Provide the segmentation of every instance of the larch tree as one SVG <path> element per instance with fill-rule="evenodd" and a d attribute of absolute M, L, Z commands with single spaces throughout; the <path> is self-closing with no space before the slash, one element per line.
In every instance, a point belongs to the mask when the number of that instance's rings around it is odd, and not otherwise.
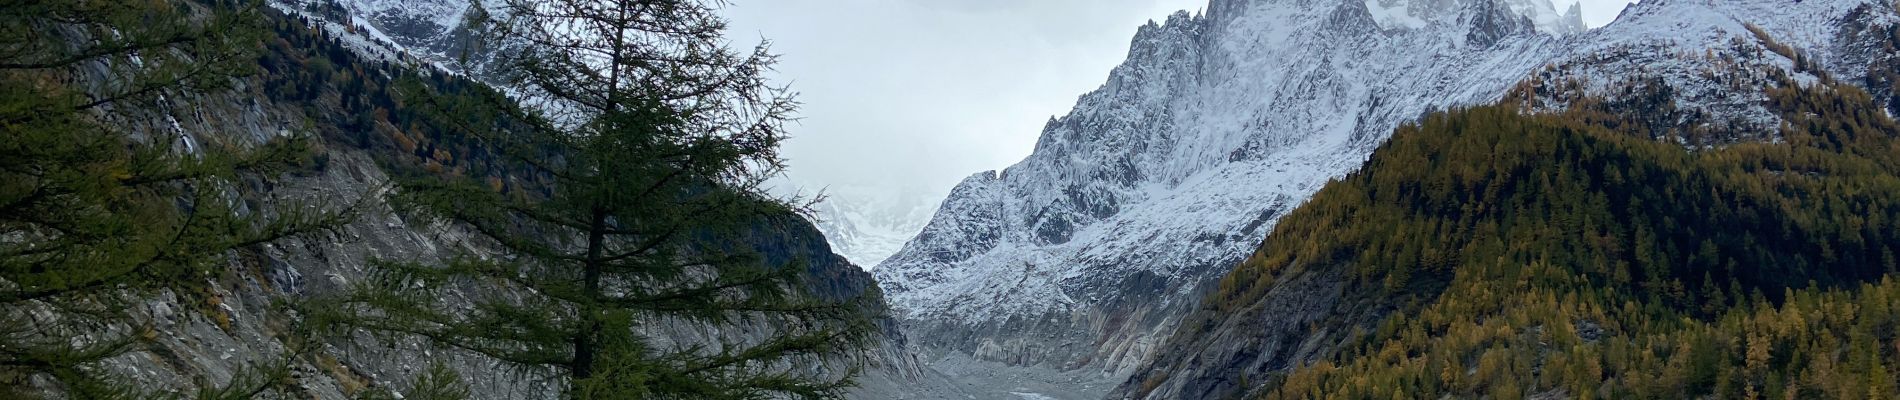
<path fill-rule="evenodd" d="M 244 135 L 194 134 L 162 121 L 166 99 L 206 95 L 223 90 L 253 68 L 261 1 L 98 1 L 0 1 L 0 398 L 32 398 L 48 394 L 85 399 L 140 398 L 184 394 L 143 388 L 105 369 L 101 361 L 143 348 L 156 336 L 150 316 L 137 312 L 154 295 L 169 289 L 188 302 L 200 299 L 224 267 L 231 251 L 341 224 L 350 215 L 303 203 L 247 208 L 240 206 L 249 179 L 270 179 L 310 161 L 308 140 L 289 138 L 252 146 L 223 140 Z M 223 386 L 210 385 L 196 395 L 201 398 L 248 398 L 270 387 L 285 369 L 280 365 L 256 369 Z"/>
<path fill-rule="evenodd" d="M 458 130 L 515 167 L 502 186 L 481 178 L 429 175 L 398 182 L 388 199 L 406 214 L 426 216 L 472 232 L 471 247 L 497 250 L 457 255 L 448 260 L 382 261 L 376 279 L 360 284 L 316 313 L 338 327 L 421 337 L 559 378 L 570 398 L 825 398 L 840 395 L 857 371 L 846 360 L 872 333 L 865 296 L 839 298 L 812 292 L 806 260 L 772 263 L 743 239 L 802 209 L 796 201 L 768 194 L 762 185 L 785 167 L 778 150 L 795 103 L 784 89 L 768 85 L 764 74 L 775 60 L 763 45 L 744 52 L 729 47 L 716 3 L 693 0 L 510 0 L 485 9 L 479 1 L 469 17 L 485 34 L 484 72 L 507 93 L 472 102 L 414 93 L 419 105 L 459 119 Z M 653 333 L 680 326 L 760 332 L 752 335 L 713 334 L 695 338 Z"/>

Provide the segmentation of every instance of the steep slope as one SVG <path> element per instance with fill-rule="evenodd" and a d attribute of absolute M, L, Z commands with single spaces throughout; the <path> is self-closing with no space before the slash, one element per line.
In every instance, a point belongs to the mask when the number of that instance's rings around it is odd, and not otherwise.
<path fill-rule="evenodd" d="M 395 59 L 479 78 L 484 75 L 483 52 L 470 46 L 473 35 L 466 25 L 467 2 L 456 0 L 284 0 L 275 4 L 282 8 L 295 9 L 326 16 L 318 21 L 330 27 L 361 53 L 375 55 L 390 54 L 384 59 Z M 893 199 L 881 198 L 884 193 L 868 194 L 846 188 L 848 204 L 820 204 L 816 222 L 831 241 L 830 247 L 848 258 L 865 258 L 874 262 L 886 256 L 919 228 L 934 204 L 922 204 L 929 200 L 908 196 Z M 965 398 L 969 396 L 1011 396 L 986 385 L 954 382 L 951 378 L 920 368 L 903 333 L 893 327 L 885 332 L 887 337 L 864 377 L 864 386 L 853 395 L 860 398 Z M 867 268 L 873 264 L 858 264 Z"/>
<path fill-rule="evenodd" d="M 346 21 L 365 36 L 418 61 L 451 71 L 469 68 L 479 70 L 483 67 L 480 51 L 470 52 L 476 38 L 466 25 L 470 4 L 464 0 L 285 0 L 279 4 L 294 4 L 301 7 L 334 7 L 339 21 Z M 908 188 L 874 188 L 859 186 L 827 187 L 830 200 L 818 205 L 818 223 L 838 251 L 856 264 L 870 268 L 894 253 L 926 223 L 942 192 Z"/>
<path fill-rule="evenodd" d="M 270 393 L 296 398 L 345 399 L 409 386 L 417 373 L 437 361 L 458 370 L 477 399 L 554 397 L 553 386 L 534 372 L 508 368 L 467 352 L 412 341 L 365 335 L 332 338 L 302 353 L 285 354 L 286 349 L 314 338 L 298 328 L 300 316 L 282 302 L 324 294 L 365 278 L 371 259 L 434 259 L 485 247 L 471 241 L 465 227 L 429 224 L 389 209 L 377 193 L 393 174 L 470 174 L 483 177 L 509 168 L 453 129 L 455 122 L 419 109 L 415 88 L 427 87 L 451 97 L 488 90 L 478 83 L 438 71 L 403 57 L 406 51 L 342 21 L 348 17 L 339 7 L 312 2 L 272 4 L 256 75 L 235 83 L 236 90 L 220 93 L 169 93 L 147 121 L 125 121 L 139 129 L 174 129 L 194 142 L 246 146 L 268 137 L 295 133 L 313 135 L 317 152 L 312 168 L 275 179 L 246 180 L 255 196 L 233 199 L 241 207 L 288 198 L 325 199 L 358 208 L 358 219 L 325 234 L 304 236 L 242 249 L 230 257 L 227 271 L 207 278 L 204 293 L 172 292 L 141 305 L 139 312 L 150 318 L 155 332 L 135 351 L 114 359 L 106 366 L 162 390 L 267 378 L 243 374 L 284 364 L 285 376 L 265 383 Z M 803 292 L 830 298 L 877 298 L 878 290 L 868 273 L 834 253 L 817 229 L 800 217 L 786 215 L 762 221 L 739 241 L 777 265 L 804 265 L 813 285 Z M 884 319 L 885 340 L 852 361 L 866 363 L 871 382 L 859 392 L 865 398 L 895 398 L 943 379 L 920 383 L 926 376 L 913 362 L 894 323 Z M 692 339 L 745 338 L 763 331 L 740 326 L 708 327 L 657 321 L 645 327 L 660 335 L 682 332 Z M 874 303 L 867 312 L 882 320 L 883 305 Z"/>
<path fill-rule="evenodd" d="M 1819 292 L 1796 294 L 1789 289 L 1855 288 L 1900 271 L 1900 161 L 1900 130 L 1863 91 L 1836 83 L 1803 86 L 1784 76 L 1764 95 L 1785 120 L 1774 143 L 1746 142 L 1697 151 L 1654 140 L 1639 119 L 1583 104 L 1563 114 L 1521 116 L 1516 103 L 1436 114 L 1416 126 L 1404 127 L 1375 152 L 1364 169 L 1328 186 L 1288 216 L 1253 256 L 1234 270 L 1174 339 L 1159 368 L 1123 387 L 1125 397 L 1210 398 L 1255 391 L 1272 398 L 1355 397 L 1521 397 L 1534 394 L 1619 398 L 1735 398 L 1757 393 L 1891 394 L 1900 349 L 1882 347 L 1850 358 L 1840 351 L 1867 338 L 1858 333 L 1757 330 L 1735 319 Z M 1845 313 L 1825 323 L 1886 330 L 1898 323 L 1891 313 Z M 1817 373 L 1867 374 L 1865 381 L 1828 379 L 1810 374 Z M 1754 352 L 1773 352 L 1771 365 Z M 1706 131 L 1718 134 L 1737 128 L 1721 126 Z"/>
<path fill-rule="evenodd" d="M 1752 295 L 1780 302 L 1785 288 L 1850 286 L 1892 272 L 1884 235 L 1835 229 L 1883 223 L 1891 198 L 1893 124 L 1882 111 L 1891 95 L 1868 97 L 1847 83 L 1863 83 L 1891 66 L 1850 60 L 1891 59 L 1895 49 L 1867 32 L 1891 32 L 1897 19 L 1892 4 L 1810 1 L 1795 9 L 1773 2 L 1650 2 L 1634 7 L 1624 19 L 1575 40 L 1597 42 L 1539 72 L 1511 93 L 1507 107 L 1428 118 L 1424 134 L 1409 133 L 1374 154 L 1366 170 L 1334 185 L 1294 215 L 1214 292 L 1142 372 L 1125 381 L 1113 398 L 1229 397 L 1261 384 L 1283 397 L 1346 392 L 1382 385 L 1425 397 L 1442 392 L 1463 396 L 1548 392 L 1691 397 L 1716 390 L 1714 382 L 1666 375 L 1645 389 L 1633 375 L 1669 368 L 1636 359 L 1614 359 L 1595 346 L 1572 355 L 1620 372 L 1584 377 L 1559 373 L 1505 378 L 1492 372 L 1450 373 L 1426 387 L 1417 367 L 1436 375 L 1450 354 L 1464 354 L 1463 366 L 1527 371 L 1563 367 L 1548 357 L 1486 367 L 1470 363 L 1490 348 L 1534 348 L 1502 331 L 1541 325 L 1594 341 L 1604 335 L 1624 335 L 1601 346 L 1667 346 L 1672 340 L 1710 337 L 1729 323 L 1649 329 L 1652 321 L 1747 318 Z M 1526 192 L 1565 176 L 1582 177 L 1589 186 Z M 1576 122 L 1500 115 L 1515 109 L 1562 114 Z M 1655 33 L 1679 29 L 1704 33 L 1691 40 Z M 1576 139 L 1600 144 L 1593 151 L 1568 147 Z M 1663 171 L 1671 178 L 1636 178 L 1640 170 Z M 1585 388 L 1579 382 L 1606 378 L 1613 385 Z M 1400 357 L 1387 350 L 1388 339 L 1402 342 Z M 1579 210 L 1613 213 L 1610 217 L 1567 214 Z M 1509 165 L 1522 157 L 1554 162 Z M 1523 305 L 1522 312 L 1496 309 L 1501 304 Z M 1813 181 L 1780 177 L 1797 170 Z M 1677 388 L 1685 393 L 1645 392 L 1658 388 Z M 1798 362 L 1774 368 L 1807 368 Z M 1559 324 L 1550 315 L 1573 318 Z"/>
<path fill-rule="evenodd" d="M 1202 288 L 1263 238 L 1275 220 L 1330 178 L 1354 169 L 1391 128 L 1436 107 L 1492 101 L 1562 48 L 1558 39 L 1510 6 L 1534 2 L 1447 1 L 1396 3 L 1375 13 L 1365 1 L 1221 1 L 1212 2 L 1204 15 L 1177 14 L 1138 30 L 1126 60 L 1100 89 L 1082 96 L 1072 113 L 1048 122 L 1031 157 L 1003 171 L 978 173 L 957 186 L 925 230 L 874 271 L 915 340 L 937 357 L 948 354 L 1063 370 L 1087 369 L 1105 378 L 1119 377 L 1150 354 L 1155 343 L 1169 334 L 1175 321 L 1198 301 Z M 1379 21 L 1400 12 L 1416 25 Z"/>

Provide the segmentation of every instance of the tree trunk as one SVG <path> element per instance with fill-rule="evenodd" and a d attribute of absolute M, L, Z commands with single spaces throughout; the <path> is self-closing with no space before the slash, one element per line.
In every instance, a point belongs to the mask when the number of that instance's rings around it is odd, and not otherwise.
<path fill-rule="evenodd" d="M 573 380 L 589 379 L 598 350 L 596 340 L 600 330 L 600 319 L 598 307 L 593 300 L 600 296 L 600 286 L 603 242 L 606 231 L 605 222 L 607 215 L 603 209 L 595 206 L 589 227 L 587 255 L 584 264 L 583 289 L 584 302 L 580 306 L 580 322 L 579 329 L 574 337 L 574 353 L 571 368 Z"/>

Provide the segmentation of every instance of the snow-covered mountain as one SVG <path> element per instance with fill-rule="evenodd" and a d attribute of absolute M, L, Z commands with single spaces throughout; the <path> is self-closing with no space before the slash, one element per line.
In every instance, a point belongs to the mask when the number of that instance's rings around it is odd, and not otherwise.
<path fill-rule="evenodd" d="M 1464 0 L 1366 0 L 1367 10 L 1372 13 L 1374 21 L 1387 28 L 1423 28 L 1436 21 L 1463 11 L 1461 5 L 1469 2 Z M 1581 33 L 1585 30 L 1580 3 L 1572 3 L 1571 7 L 1560 12 L 1550 0 L 1512 0 L 1499 2 L 1510 9 L 1512 13 L 1530 18 L 1539 30 L 1559 34 Z"/>
<path fill-rule="evenodd" d="M 1892 7 L 1873 0 L 1647 0 L 1607 28 L 1584 33 L 1577 8 L 1559 12 L 1546 0 L 1213 0 L 1201 15 L 1180 13 L 1138 29 L 1126 60 L 1102 87 L 1081 97 L 1073 111 L 1046 124 L 1032 156 L 1004 170 L 976 173 L 957 186 L 921 234 L 873 271 L 914 338 L 928 353 L 1063 370 L 1089 370 L 1114 381 L 1139 366 L 1174 329 L 1181 315 L 1200 301 L 1206 285 L 1251 252 L 1283 213 L 1300 204 L 1328 180 L 1353 170 L 1398 125 L 1435 109 L 1492 102 L 1525 79 L 1581 79 L 1591 93 L 1605 93 L 1641 81 L 1681 86 L 1673 94 L 1684 107 L 1703 107 L 1729 121 L 1758 118 L 1759 104 L 1745 91 L 1725 90 L 1707 74 L 1725 62 L 1714 53 L 1764 48 L 1746 22 L 1799 47 L 1831 47 L 1842 18 L 1861 5 Z M 1864 64 L 1830 66 L 1852 72 L 1864 76 Z"/>
<path fill-rule="evenodd" d="M 1198 302 L 1202 286 L 1251 251 L 1276 219 L 1331 178 L 1352 170 L 1395 125 L 1438 107 L 1492 100 L 1561 49 L 1556 35 L 1576 32 L 1582 23 L 1574 14 L 1564 23 L 1536 24 L 1563 19 L 1543 0 L 1378 1 L 1300 0 L 1215 0 L 1198 16 L 1182 12 L 1138 29 L 1127 58 L 1100 89 L 1082 96 L 1073 112 L 1048 123 L 1032 155 L 1004 171 L 979 173 L 961 182 L 919 237 L 873 271 L 919 342 L 934 351 L 968 354 L 980 359 L 1063 369 L 1096 368 L 1107 377 L 1120 376 L 1143 360 L 1184 311 Z"/>
<path fill-rule="evenodd" d="M 921 231 L 943 198 L 943 194 L 920 189 L 879 187 L 856 185 L 830 187 L 825 192 L 825 200 L 816 206 L 817 225 L 829 240 L 834 250 L 861 267 L 871 268 L 898 251 L 911 238 Z"/>

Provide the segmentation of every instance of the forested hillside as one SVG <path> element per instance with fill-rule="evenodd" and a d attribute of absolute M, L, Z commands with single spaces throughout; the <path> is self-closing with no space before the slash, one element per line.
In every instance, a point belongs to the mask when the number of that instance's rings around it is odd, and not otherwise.
<path fill-rule="evenodd" d="M 1900 284 L 1893 281 L 1900 244 L 1900 160 L 1896 125 L 1868 95 L 1853 87 L 1826 83 L 1802 86 L 1784 78 L 1768 102 L 1786 118 L 1776 140 L 1696 148 L 1655 140 L 1643 123 L 1588 101 L 1559 114 L 1523 115 L 1515 103 L 1443 112 L 1402 128 L 1375 152 L 1364 169 L 1332 183 L 1284 220 L 1252 257 L 1227 276 L 1176 340 L 1202 341 L 1215 324 L 1248 324 L 1221 316 L 1248 315 L 1285 282 L 1310 282 L 1317 276 L 1337 278 L 1337 303 L 1306 323 L 1312 342 L 1268 349 L 1298 354 L 1284 372 L 1241 385 L 1264 398 L 1439 398 L 1443 396 L 1511 399 L 1537 395 L 1584 398 L 1812 398 L 1886 398 L 1894 396 L 1900 352 L 1894 345 Z"/>

